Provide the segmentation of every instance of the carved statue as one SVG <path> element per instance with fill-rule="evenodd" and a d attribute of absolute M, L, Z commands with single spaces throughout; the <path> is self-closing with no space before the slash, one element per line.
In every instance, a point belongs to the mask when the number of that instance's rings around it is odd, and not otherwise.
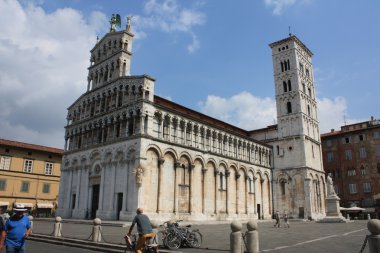
<path fill-rule="evenodd" d="M 134 172 L 135 172 L 136 182 L 139 186 L 140 185 L 142 184 L 144 171 L 142 167 L 137 167 Z"/>
<path fill-rule="evenodd" d="M 128 16 L 127 19 L 126 31 L 129 32 L 130 32 L 131 24 L 131 22 L 132 16 Z"/>
<path fill-rule="evenodd" d="M 330 175 L 328 175 L 327 178 L 327 195 L 330 196 L 336 196 L 336 194 L 334 188 L 333 181 Z"/>

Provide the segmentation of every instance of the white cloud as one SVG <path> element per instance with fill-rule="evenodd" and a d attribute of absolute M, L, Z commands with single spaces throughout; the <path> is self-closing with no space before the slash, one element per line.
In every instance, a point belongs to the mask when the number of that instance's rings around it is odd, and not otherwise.
<path fill-rule="evenodd" d="M 318 108 L 318 112 L 320 128 L 320 133 L 326 133 L 331 131 L 331 129 L 340 130 L 340 127 L 346 124 L 351 124 L 368 120 L 369 119 L 355 119 L 348 116 L 347 109 L 347 103 L 344 97 L 336 97 L 333 99 L 323 98 L 318 100 L 317 104 Z"/>
<path fill-rule="evenodd" d="M 176 0 L 165 0 L 161 1 L 157 0 L 150 0 L 145 4 L 144 11 L 147 16 L 135 15 L 133 19 L 135 25 L 133 27 L 137 39 L 141 39 L 147 37 L 147 30 L 151 29 L 152 30 L 157 29 L 169 33 L 173 33 L 180 32 L 188 34 L 192 38 L 192 42 L 187 47 L 188 51 L 191 53 L 200 48 L 200 43 L 193 30 L 194 26 L 203 25 L 206 21 L 206 15 L 196 9 L 200 6 L 199 2 L 194 2 L 192 9 L 188 9 L 180 6 Z"/>
<path fill-rule="evenodd" d="M 281 15 L 285 9 L 289 8 L 290 7 L 299 3 L 307 3 L 311 1 L 312 0 L 264 0 L 265 4 L 269 7 L 273 8 L 273 14 L 277 15 Z"/>
<path fill-rule="evenodd" d="M 248 92 L 243 92 L 228 98 L 218 97 L 220 96 L 209 95 L 205 102 L 199 102 L 201 112 L 208 115 L 237 126 L 246 130 L 252 130 L 265 127 L 269 125 L 276 124 L 276 120 L 277 116 L 275 100 L 271 98 L 263 98 L 257 97 Z M 320 125 L 320 132 L 323 133 L 329 132 L 333 128 L 338 131 L 342 125 L 364 121 L 367 119 L 356 119 L 350 118 L 347 114 L 347 105 L 346 100 L 342 97 L 337 97 L 333 99 L 326 98 L 318 99 L 318 117 Z"/>
<path fill-rule="evenodd" d="M 208 96 L 206 101 L 199 103 L 202 113 L 206 114 L 247 130 L 252 130 L 274 124 L 276 119 L 276 108 L 274 99 L 270 98 L 260 98 L 255 96 L 248 92 L 242 92 L 229 98 L 224 98 L 211 95 Z"/>
<path fill-rule="evenodd" d="M 63 139 L 66 114 L 66 108 L 86 89 L 86 72 L 82 71 L 89 67 L 89 51 L 96 41 L 95 35 L 97 31 L 104 30 L 107 24 L 105 15 L 99 12 L 93 12 L 88 23 L 79 11 L 69 8 L 59 9 L 51 13 L 47 13 L 39 6 L 30 2 L 25 8 L 16 1 L 2 1 L 0 3 L 0 23 L 5 25 L 0 26 L 0 105 L 1 109 L 0 116 L 0 138 L 10 139 L 56 147 L 63 147 L 64 139 Z"/>

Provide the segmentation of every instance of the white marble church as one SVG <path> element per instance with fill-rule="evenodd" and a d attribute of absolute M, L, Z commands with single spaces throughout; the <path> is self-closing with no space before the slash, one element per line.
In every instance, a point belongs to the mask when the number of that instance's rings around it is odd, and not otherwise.
<path fill-rule="evenodd" d="M 277 105 L 277 125 L 255 130 L 244 130 L 155 95 L 155 79 L 147 75 L 130 75 L 133 35 L 130 31 L 130 18 L 124 31 L 116 31 L 113 17 L 110 31 L 91 49 L 91 64 L 88 69 L 88 89 L 68 108 L 67 125 L 64 130 L 66 143 L 61 175 L 58 216 L 82 219 L 97 217 L 110 220 L 131 220 L 137 207 L 142 207 L 151 219 L 160 220 L 178 219 L 191 220 L 224 220 L 271 219 L 273 212 L 288 213 L 291 218 L 319 219 L 325 216 L 325 200 L 326 194 L 325 175 L 322 164 L 321 149 L 311 51 L 294 35 L 271 44 L 274 72 L 275 93 Z"/>

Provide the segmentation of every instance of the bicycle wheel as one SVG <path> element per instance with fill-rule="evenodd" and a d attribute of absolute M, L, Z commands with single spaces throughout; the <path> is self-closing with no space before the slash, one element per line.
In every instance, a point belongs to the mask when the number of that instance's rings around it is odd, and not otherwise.
<path fill-rule="evenodd" d="M 171 233 L 169 233 L 165 238 L 164 242 L 167 247 L 172 250 L 178 249 L 181 245 L 181 241 L 175 234 Z"/>
<path fill-rule="evenodd" d="M 165 243 L 166 232 L 164 231 L 160 231 L 156 234 L 157 238 L 156 236 L 157 240 L 157 244 L 160 246 L 166 246 Z"/>
<path fill-rule="evenodd" d="M 190 244 L 191 247 L 197 248 L 201 247 L 202 243 L 202 234 L 200 232 L 196 231 L 192 231 L 189 235 L 187 239 Z"/>

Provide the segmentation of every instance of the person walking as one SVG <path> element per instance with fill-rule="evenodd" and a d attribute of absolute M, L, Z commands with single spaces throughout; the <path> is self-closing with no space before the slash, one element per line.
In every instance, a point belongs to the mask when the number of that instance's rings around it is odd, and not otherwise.
<path fill-rule="evenodd" d="M 128 233 L 128 236 L 131 236 L 131 233 L 136 223 L 137 225 L 137 229 L 139 236 L 139 238 L 136 245 L 136 253 L 142 253 L 142 251 L 141 250 L 147 239 L 147 238 L 151 238 L 155 236 L 156 235 L 152 232 L 152 228 L 150 220 L 148 216 L 144 214 L 143 213 L 143 208 L 138 208 L 136 211 L 137 215 L 134 218 L 131 226 Z"/>
<path fill-rule="evenodd" d="M 4 224 L 5 223 L 3 217 L 2 213 L 2 209 L 0 207 L 0 252 L 3 246 L 4 242 L 4 238 L 5 239 L 3 236 Z"/>
<path fill-rule="evenodd" d="M 24 213 L 27 209 L 21 204 L 16 203 L 13 208 L 14 215 L 7 220 L 4 226 L 4 230 L 2 232 L 2 236 L 0 248 L 0 252 L 4 245 L 5 245 L 7 253 L 25 253 L 25 240 L 31 232 L 31 228 L 29 219 Z"/>
<path fill-rule="evenodd" d="M 280 216 L 279 211 L 276 211 L 275 215 L 274 219 L 275 217 L 276 222 L 274 226 L 275 227 L 281 228 L 280 227 Z"/>
<path fill-rule="evenodd" d="M 288 220 L 289 218 L 286 212 L 284 215 L 284 219 L 285 227 L 290 228 L 289 221 Z"/>

